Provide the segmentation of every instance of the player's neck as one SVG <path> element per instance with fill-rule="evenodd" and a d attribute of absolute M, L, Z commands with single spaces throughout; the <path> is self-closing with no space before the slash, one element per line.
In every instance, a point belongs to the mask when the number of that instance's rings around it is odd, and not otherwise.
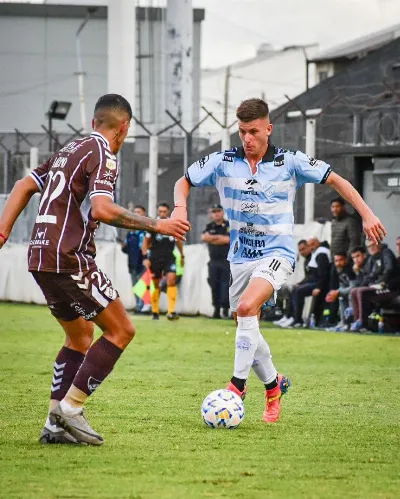
<path fill-rule="evenodd" d="M 262 153 L 259 153 L 254 155 L 246 154 L 246 158 L 248 161 L 253 172 L 253 174 L 256 170 L 257 165 L 262 159 L 265 155 L 268 149 L 268 144 L 265 149 Z"/>

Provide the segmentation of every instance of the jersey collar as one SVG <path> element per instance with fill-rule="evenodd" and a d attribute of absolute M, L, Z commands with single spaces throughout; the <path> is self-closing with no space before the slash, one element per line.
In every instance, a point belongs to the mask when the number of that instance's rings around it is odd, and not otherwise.
<path fill-rule="evenodd" d="M 99 138 L 103 140 L 104 141 L 107 148 L 110 149 L 109 141 L 99 132 L 95 131 L 94 130 L 91 134 L 91 136 Z"/>
<path fill-rule="evenodd" d="M 274 145 L 269 143 L 268 146 L 266 153 L 263 157 L 261 161 L 262 162 L 272 162 L 274 159 L 275 150 L 275 146 Z M 242 146 L 237 148 L 235 155 L 235 157 L 237 157 L 241 159 L 245 159 L 245 152 L 243 147 Z"/>

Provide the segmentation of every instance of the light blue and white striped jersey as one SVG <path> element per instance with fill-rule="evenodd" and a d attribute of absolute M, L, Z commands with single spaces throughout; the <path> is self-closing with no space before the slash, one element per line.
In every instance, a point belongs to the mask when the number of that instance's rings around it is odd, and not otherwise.
<path fill-rule="evenodd" d="M 297 189 L 305 183 L 324 183 L 331 172 L 330 166 L 322 161 L 314 159 L 299 151 L 289 151 L 270 144 L 265 155 L 258 164 L 256 173 L 252 175 L 250 167 L 242 147 L 206 156 L 189 167 L 186 177 L 192 186 L 216 186 L 220 195 L 221 203 L 224 208 L 230 224 L 230 250 L 227 258 L 233 263 L 242 263 L 271 256 L 285 257 L 294 266 L 296 251 L 293 236 L 293 225 L 294 221 L 293 206 Z"/>

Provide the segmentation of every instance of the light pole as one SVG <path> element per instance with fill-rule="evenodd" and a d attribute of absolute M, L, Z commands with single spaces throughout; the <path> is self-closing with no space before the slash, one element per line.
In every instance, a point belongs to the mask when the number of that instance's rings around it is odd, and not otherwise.
<path fill-rule="evenodd" d="M 56 101 L 52 101 L 52 102 L 46 115 L 48 118 L 48 123 L 49 145 L 49 152 L 53 152 L 52 129 L 52 120 L 55 119 L 60 120 L 64 120 L 66 117 L 72 104 L 71 102 L 63 101 Z"/>

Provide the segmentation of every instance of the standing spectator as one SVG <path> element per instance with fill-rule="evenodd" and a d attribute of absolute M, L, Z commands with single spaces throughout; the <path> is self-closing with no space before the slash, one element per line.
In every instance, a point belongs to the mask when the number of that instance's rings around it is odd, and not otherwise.
<path fill-rule="evenodd" d="M 146 232 L 142 230 L 127 231 L 125 240 L 122 244 L 122 251 L 128 255 L 128 267 L 133 287 L 136 284 L 140 278 L 144 270 L 142 252 L 142 245 Z M 141 216 L 146 216 L 146 211 L 144 207 L 139 205 L 133 207 L 131 202 L 129 205 L 134 213 Z M 136 303 L 136 312 L 143 312 L 144 303 L 142 299 L 136 296 L 135 295 Z"/>
<path fill-rule="evenodd" d="M 202 241 L 208 244 L 210 260 L 208 264 L 209 275 L 208 280 L 212 293 L 212 301 L 214 309 L 213 318 L 217 319 L 221 317 L 220 312 L 221 306 L 223 310 L 223 318 L 229 318 L 229 290 L 230 268 L 227 259 L 230 245 L 229 224 L 224 218 L 224 212 L 221 205 L 216 204 L 211 207 L 211 217 L 212 221 L 206 227 L 202 235 Z"/>
<path fill-rule="evenodd" d="M 345 202 L 342 198 L 338 197 L 331 201 L 331 212 L 333 216 L 331 228 L 331 243 L 330 247 L 332 255 L 345 253 L 349 256 L 352 249 L 361 244 L 361 225 L 357 219 L 352 215 L 348 214 L 346 209 Z"/>
<path fill-rule="evenodd" d="M 310 281 L 310 277 L 311 273 L 308 265 L 310 261 L 311 257 L 311 250 L 308 245 L 306 240 L 303 239 L 298 242 L 298 252 L 303 258 L 304 274 L 304 278 L 293 286 L 294 287 L 290 290 L 289 286 L 284 285 L 278 292 L 278 298 L 281 302 L 286 301 L 286 306 L 284 310 L 284 313 L 281 319 L 272 323 L 274 324 L 283 327 L 286 322 L 289 322 L 289 320 L 293 315 L 293 305 L 294 293 L 297 288 L 302 285 Z M 292 323 L 294 323 L 294 318 Z"/>
<path fill-rule="evenodd" d="M 379 243 L 377 244 L 369 240 L 367 244 L 367 248 L 370 255 L 363 272 L 363 277 L 359 287 L 354 288 L 351 292 L 351 298 L 354 318 L 355 320 L 351 326 L 351 331 L 359 331 L 367 327 L 368 319 L 372 306 L 372 302 L 383 302 L 388 301 L 398 295 L 398 285 L 397 276 L 398 270 L 396 258 L 393 252 L 384 244 Z"/>
<path fill-rule="evenodd" d="M 182 267 L 184 263 L 183 245 L 182 241 L 175 241 L 175 237 L 166 236 L 156 233 L 147 233 L 143 243 L 142 251 L 144 260 L 143 261 L 144 266 L 151 269 L 154 286 L 154 290 L 152 294 L 152 308 L 153 320 L 159 320 L 160 281 L 163 276 L 166 276 L 167 282 L 167 292 L 168 304 L 167 319 L 170 320 L 180 319 L 175 310 L 177 297 L 176 272 L 176 265 L 174 251 L 176 245 L 180 253 Z M 166 203 L 160 203 L 158 206 L 158 219 L 165 219 L 169 218 L 170 212 L 170 206 Z"/>
<path fill-rule="evenodd" d="M 347 254 L 343 253 L 334 255 L 334 267 L 331 276 L 330 290 L 326 296 L 326 302 L 332 305 L 339 302 L 340 323 L 333 329 L 336 331 L 346 331 L 345 318 L 345 311 L 349 306 L 349 295 L 351 290 L 355 285 L 356 277 L 348 258 Z"/>
<path fill-rule="evenodd" d="M 321 302 L 325 296 L 329 288 L 330 264 L 330 250 L 325 246 L 316 238 L 311 238 L 307 244 L 312 253 L 311 258 L 308 264 L 308 270 L 309 280 L 295 288 L 293 294 L 293 304 L 294 312 L 293 316 L 281 325 L 281 327 L 303 327 L 303 311 L 305 298 L 308 296 L 314 296 L 314 302 L 313 311 L 318 322 L 322 312 Z"/>

